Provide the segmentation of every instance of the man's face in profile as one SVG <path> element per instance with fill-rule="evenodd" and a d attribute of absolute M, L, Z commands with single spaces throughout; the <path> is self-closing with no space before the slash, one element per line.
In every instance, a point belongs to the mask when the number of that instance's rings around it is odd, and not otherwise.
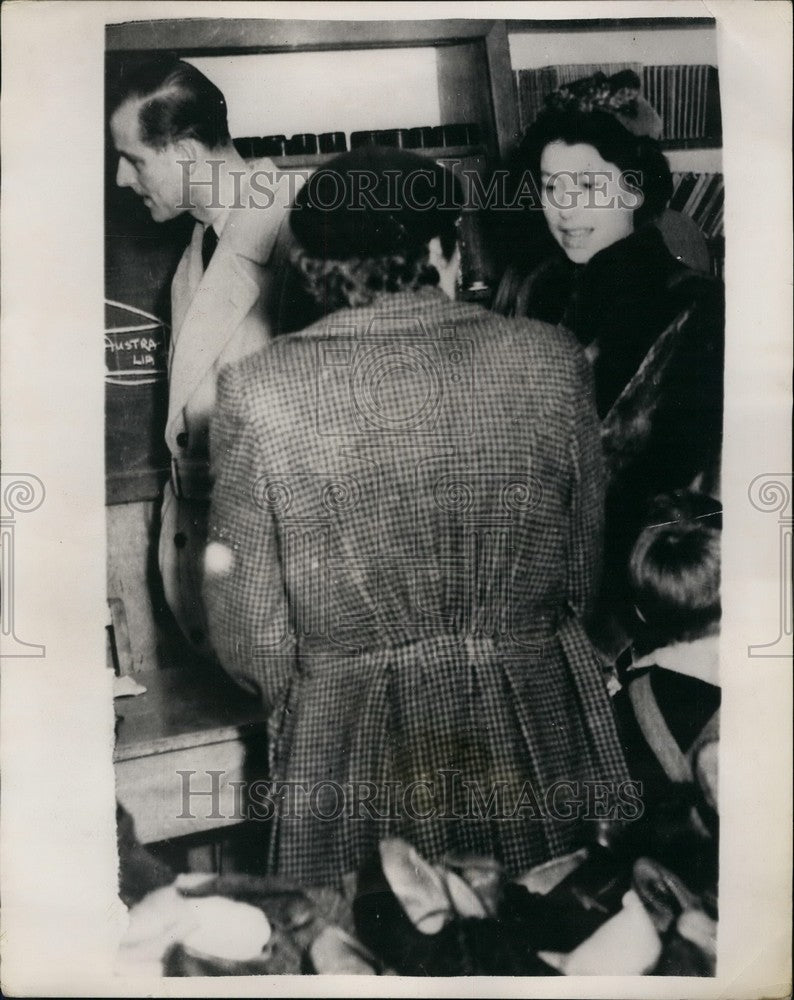
<path fill-rule="evenodd" d="M 141 198 L 156 222 L 165 222 L 180 215 L 185 209 L 183 198 L 183 169 L 178 161 L 185 158 L 185 153 L 179 151 L 172 142 L 159 149 L 145 144 L 141 138 L 139 116 L 140 100 L 129 100 L 120 105 L 113 114 L 110 121 L 110 128 L 114 146 L 119 156 L 116 181 L 120 187 L 129 187 Z"/>

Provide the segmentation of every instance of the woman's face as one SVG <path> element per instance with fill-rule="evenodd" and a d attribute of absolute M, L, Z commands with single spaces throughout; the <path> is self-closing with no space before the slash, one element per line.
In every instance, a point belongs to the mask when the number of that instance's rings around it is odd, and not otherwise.
<path fill-rule="evenodd" d="M 632 233 L 634 211 L 640 206 L 640 194 L 630 187 L 616 165 L 605 161 L 593 146 L 584 143 L 569 145 L 559 140 L 545 146 L 540 161 L 543 212 L 551 233 L 571 261 L 578 264 L 587 263 L 595 254 Z"/>

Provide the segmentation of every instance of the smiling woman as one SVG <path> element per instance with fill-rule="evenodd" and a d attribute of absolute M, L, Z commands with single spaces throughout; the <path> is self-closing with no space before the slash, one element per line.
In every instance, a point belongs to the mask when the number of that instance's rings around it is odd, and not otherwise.
<path fill-rule="evenodd" d="M 625 185 L 625 176 L 616 165 L 606 161 L 593 146 L 583 143 L 569 146 L 560 140 L 545 145 L 540 162 L 544 215 L 550 231 L 569 259 L 575 263 L 587 263 L 595 253 L 630 235 L 634 228 L 633 219 L 634 209 L 641 204 L 641 197 Z"/>
<path fill-rule="evenodd" d="M 541 195 L 543 230 L 534 241 L 537 257 L 523 269 L 512 268 L 504 275 L 493 308 L 508 315 L 523 315 L 567 326 L 576 336 L 593 365 L 597 408 L 610 481 L 607 502 L 606 587 L 616 596 L 621 591 L 628 554 L 647 503 L 657 494 L 694 485 L 718 496 L 722 421 L 723 291 L 719 282 L 686 266 L 669 252 L 656 225 L 672 193 L 671 172 L 656 136 L 662 127 L 659 117 L 631 86 L 610 94 L 607 79 L 600 74 L 550 95 L 546 108 L 527 131 L 516 158 L 515 173 L 521 184 L 529 177 Z M 521 215 L 526 232 L 542 223 L 539 212 Z"/>

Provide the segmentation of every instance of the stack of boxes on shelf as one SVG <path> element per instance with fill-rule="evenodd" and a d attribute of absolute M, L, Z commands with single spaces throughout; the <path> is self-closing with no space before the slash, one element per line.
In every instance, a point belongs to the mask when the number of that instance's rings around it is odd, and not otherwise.
<path fill-rule="evenodd" d="M 480 127 L 475 123 L 464 123 L 420 127 L 370 131 L 351 132 L 351 149 L 367 145 L 376 145 L 395 146 L 408 149 L 415 149 L 457 147 L 475 145 L 479 143 L 481 138 Z"/>
<path fill-rule="evenodd" d="M 368 145 L 389 146 L 410 149 L 441 149 L 451 147 L 475 146 L 481 142 L 481 130 L 477 123 L 456 123 L 431 126 L 355 131 L 350 134 L 350 149 Z M 257 158 L 265 156 L 307 156 L 345 152 L 348 148 L 347 136 L 342 130 L 320 134 L 300 133 L 288 138 L 283 134 L 260 137 L 243 137 L 235 140 L 235 146 L 244 158 Z"/>
<path fill-rule="evenodd" d="M 344 152 L 347 148 L 344 133 L 338 132 L 331 132 L 318 135 L 311 133 L 298 133 L 289 138 L 282 134 L 259 137 L 244 137 L 233 140 L 240 155 L 247 159 L 253 159 L 263 157 L 301 156 L 322 153 Z"/>

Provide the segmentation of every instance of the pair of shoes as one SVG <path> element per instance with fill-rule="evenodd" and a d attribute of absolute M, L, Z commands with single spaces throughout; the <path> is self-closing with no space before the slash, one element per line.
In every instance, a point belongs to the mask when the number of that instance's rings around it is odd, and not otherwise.
<path fill-rule="evenodd" d="M 327 974 L 368 975 L 382 974 L 381 966 L 377 958 L 355 939 L 337 926 L 329 925 L 317 936 L 309 947 L 305 972 L 321 975 Z"/>
<path fill-rule="evenodd" d="M 713 975 L 716 967 L 716 941 L 717 927 L 715 902 L 707 892 L 704 896 L 694 893 L 678 875 L 657 862 L 646 858 L 639 858 L 635 864 L 633 875 L 635 889 L 664 943 L 663 951 L 653 975 L 689 975 L 706 976 Z"/>
<path fill-rule="evenodd" d="M 587 858 L 576 866 L 569 874 L 543 895 L 531 892 L 518 883 L 505 885 L 500 915 L 503 920 L 520 926 L 531 939 L 535 948 L 567 954 L 588 938 L 603 924 L 622 909 L 624 895 L 631 886 L 631 866 L 608 850 L 595 846 L 587 849 Z"/>
<path fill-rule="evenodd" d="M 399 971 L 416 962 L 429 946 L 430 939 L 441 931 L 457 914 L 481 918 L 487 916 L 486 908 L 472 888 L 453 872 L 428 864 L 411 845 L 399 838 L 389 838 L 380 842 L 378 850 L 360 871 L 353 907 L 356 929 L 360 940 L 373 952 Z"/>
<path fill-rule="evenodd" d="M 485 861 L 475 863 L 473 859 L 450 858 L 451 863 L 462 871 L 474 870 L 487 889 L 482 896 L 460 874 L 443 865 L 431 865 L 410 845 L 397 837 L 381 841 L 378 851 L 361 870 L 352 908 L 358 940 L 387 967 L 403 975 L 469 975 L 473 974 L 556 975 L 555 971 L 537 958 L 525 924 L 517 920 L 506 921 L 493 914 L 493 900 L 501 894 L 494 887 L 494 865 Z"/>
<path fill-rule="evenodd" d="M 646 974 L 655 966 L 662 952 L 662 943 L 654 925 L 637 894 L 634 890 L 630 890 L 623 896 L 621 909 L 571 952 L 567 954 L 540 952 L 540 956 L 568 976 L 614 975 L 621 976 Z"/>
<path fill-rule="evenodd" d="M 666 934 L 675 924 L 680 916 L 688 910 L 700 909 L 699 897 L 690 890 L 679 876 L 657 862 L 647 858 L 641 858 L 636 861 L 633 871 L 634 888 L 652 919 L 659 934 Z"/>

